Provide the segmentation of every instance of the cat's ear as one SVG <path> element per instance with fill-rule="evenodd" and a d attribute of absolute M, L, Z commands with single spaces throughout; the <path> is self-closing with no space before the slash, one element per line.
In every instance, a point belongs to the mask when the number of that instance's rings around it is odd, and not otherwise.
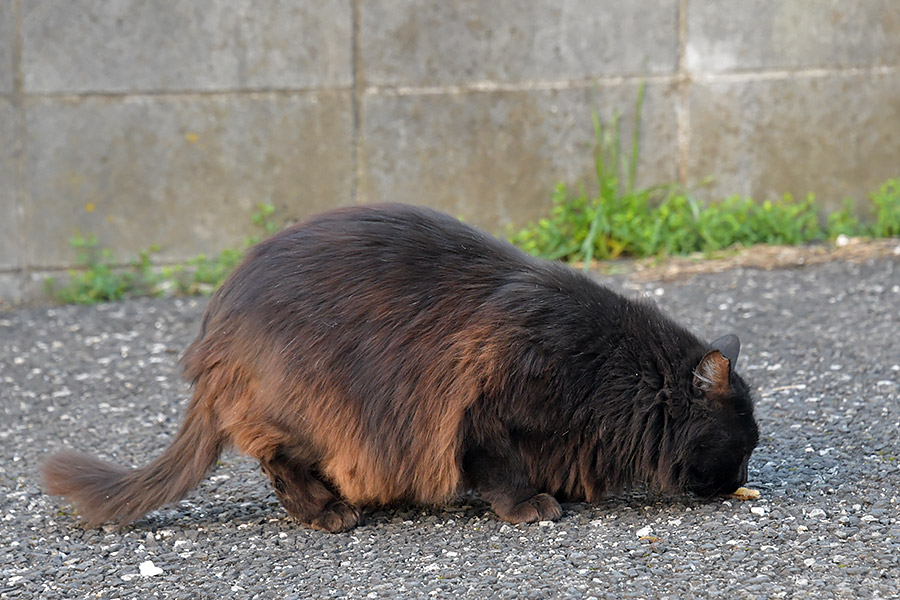
<path fill-rule="evenodd" d="M 710 346 L 711 350 L 703 357 L 694 371 L 694 387 L 708 397 L 723 397 L 728 394 L 729 388 L 730 373 L 738 358 L 740 351 L 740 340 L 735 334 L 728 334 L 713 341 Z"/>
<path fill-rule="evenodd" d="M 740 352 L 740 342 L 738 336 L 731 334 L 727 334 L 713 341 L 710 347 L 713 350 L 718 350 L 729 361 L 732 368 L 735 366 Z"/>
<path fill-rule="evenodd" d="M 721 349 L 713 349 L 704 356 L 694 371 L 693 386 L 708 398 L 724 398 L 728 394 L 730 387 L 730 381 L 731 362 Z"/>

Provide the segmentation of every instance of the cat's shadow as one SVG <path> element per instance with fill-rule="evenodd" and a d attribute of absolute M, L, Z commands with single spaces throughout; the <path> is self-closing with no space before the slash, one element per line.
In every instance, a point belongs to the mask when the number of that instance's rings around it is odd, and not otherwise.
<path fill-rule="evenodd" d="M 280 505 L 274 494 L 265 497 L 238 503 L 221 502 L 208 504 L 182 503 L 177 507 L 155 511 L 127 526 L 123 530 L 148 531 L 177 528 L 186 529 L 225 527 L 231 529 L 246 525 L 275 527 L 280 531 L 307 531 L 312 534 L 333 535 L 309 529 L 291 518 Z M 468 494 L 443 506 L 403 504 L 365 511 L 361 524 L 351 531 L 372 532 L 389 528 L 420 528 L 426 525 L 439 526 L 468 521 L 479 528 L 499 529 L 509 524 L 499 519 L 487 503 L 476 494 Z M 679 513 L 701 507 L 715 500 L 703 499 L 693 496 L 664 497 L 641 492 L 618 496 L 611 496 L 598 503 L 562 502 L 563 512 L 561 523 L 581 524 L 613 515 L 619 515 L 625 510 L 640 510 L 650 506 L 667 507 Z M 520 524 L 514 526 L 526 528 L 537 524 Z"/>

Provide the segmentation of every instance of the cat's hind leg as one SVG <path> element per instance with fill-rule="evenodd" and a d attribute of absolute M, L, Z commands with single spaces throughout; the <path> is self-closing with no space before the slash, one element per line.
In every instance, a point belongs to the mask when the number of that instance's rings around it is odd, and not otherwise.
<path fill-rule="evenodd" d="M 361 514 L 358 508 L 340 497 L 339 493 L 313 470 L 303 463 L 293 459 L 280 447 L 270 459 L 260 461 L 263 470 L 272 482 L 276 495 L 288 514 L 302 523 L 314 529 L 330 532 L 344 532 L 360 524 Z"/>
<path fill-rule="evenodd" d="M 467 483 L 479 492 L 501 519 L 513 523 L 532 522 L 559 519 L 563 512 L 557 500 L 550 494 L 538 492 L 528 480 L 525 467 L 521 457 L 507 440 L 501 440 L 475 445 L 467 449 L 463 458 L 463 467 Z"/>
<path fill-rule="evenodd" d="M 230 425 L 227 429 L 230 438 L 241 452 L 259 461 L 263 471 L 271 481 L 278 499 L 290 516 L 311 528 L 331 532 L 342 532 L 353 528 L 361 521 L 361 515 L 359 509 L 344 499 L 335 487 L 315 471 L 316 457 L 307 442 L 290 433 L 286 427 L 275 425 L 254 414 L 249 415 L 234 413 Z"/>

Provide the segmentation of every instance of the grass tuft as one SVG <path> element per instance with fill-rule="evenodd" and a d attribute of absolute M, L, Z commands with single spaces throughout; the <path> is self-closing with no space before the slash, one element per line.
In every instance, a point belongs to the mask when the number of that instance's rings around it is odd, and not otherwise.
<path fill-rule="evenodd" d="M 243 249 L 226 249 L 214 256 L 200 255 L 181 264 L 154 267 L 150 256 L 161 249 L 157 246 L 141 251 L 137 260 L 124 265 L 117 261 L 111 250 L 100 247 L 96 235 L 78 236 L 71 239 L 71 244 L 76 251 L 76 262 L 78 268 L 69 270 L 66 282 L 61 284 L 51 277 L 44 280 L 45 291 L 49 297 L 60 303 L 95 304 L 101 302 L 114 301 L 133 296 L 158 296 L 176 294 L 211 294 L 240 262 L 247 248 L 258 242 L 261 236 L 269 235 L 278 229 L 278 225 L 270 219 L 275 210 L 271 204 L 261 204 L 250 219 L 259 230 L 259 234 L 246 238 Z"/>
<path fill-rule="evenodd" d="M 787 194 L 779 200 L 759 203 L 749 198 L 734 196 L 704 205 L 690 191 L 675 183 L 646 187 L 636 186 L 636 169 L 639 158 L 638 135 L 645 88 L 640 86 L 636 104 L 634 132 L 628 155 L 622 153 L 618 115 L 606 126 L 594 114 L 596 192 L 589 195 L 582 184 L 574 194 L 564 183 L 556 186 L 549 215 L 510 235 L 512 242 L 531 254 L 548 259 L 584 263 L 586 270 L 594 259 L 680 255 L 698 252 L 709 253 L 736 245 L 773 244 L 798 245 L 844 235 L 855 237 L 888 237 L 900 235 L 900 178 L 891 179 L 870 197 L 876 218 L 872 225 L 865 225 L 855 217 L 849 199 L 842 209 L 829 214 L 823 228 L 813 194 L 799 201 Z"/>

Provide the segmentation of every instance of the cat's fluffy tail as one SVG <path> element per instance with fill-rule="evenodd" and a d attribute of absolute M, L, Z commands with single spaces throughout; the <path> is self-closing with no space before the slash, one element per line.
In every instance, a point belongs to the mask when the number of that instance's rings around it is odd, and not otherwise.
<path fill-rule="evenodd" d="M 41 466 L 46 491 L 51 494 L 67 497 L 74 503 L 86 526 L 91 527 L 107 521 L 114 521 L 124 525 L 163 505 L 180 499 L 189 491 L 196 487 L 215 464 L 222 450 L 223 444 L 215 426 L 199 411 L 189 411 L 186 419 L 170 446 L 157 458 L 145 467 L 134 469 L 127 469 L 78 452 L 67 451 L 54 454 Z"/>

